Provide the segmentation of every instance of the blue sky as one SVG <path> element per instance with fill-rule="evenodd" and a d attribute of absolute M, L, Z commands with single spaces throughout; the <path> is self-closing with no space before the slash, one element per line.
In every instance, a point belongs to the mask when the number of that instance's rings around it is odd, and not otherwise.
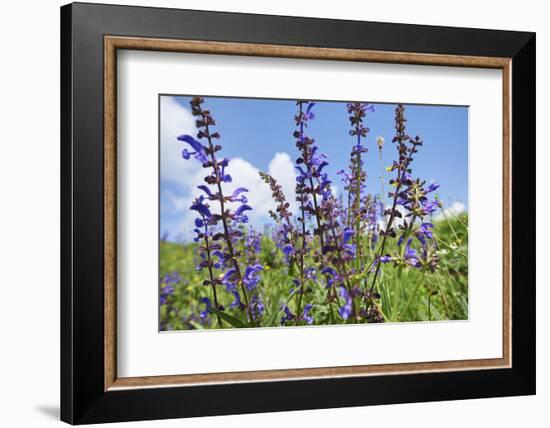
<path fill-rule="evenodd" d="M 252 187 L 249 192 L 251 204 L 255 199 L 258 206 L 253 208 L 267 211 L 269 193 L 256 178 L 257 170 L 271 172 L 283 182 L 283 188 L 291 193 L 294 181 L 292 164 L 297 155 L 293 136 L 296 102 L 291 100 L 277 100 L 207 97 L 204 106 L 210 109 L 217 123 L 217 129 L 221 134 L 222 155 L 231 159 L 229 170 L 237 186 Z M 424 142 L 413 162 L 413 176 L 440 183 L 438 194 L 447 206 L 454 205 L 459 210 L 466 207 L 468 194 L 468 107 L 457 106 L 406 105 L 407 131 L 410 136 L 420 135 Z M 167 233 L 171 239 L 188 239 L 193 228 L 188 208 L 191 197 L 197 194 L 194 189 L 204 175 L 195 159 L 185 160 L 180 157 L 185 143 L 172 141 L 181 133 L 196 133 L 189 107 L 190 97 L 162 95 L 160 100 L 161 134 L 161 180 L 160 187 L 161 209 L 161 233 Z M 316 140 L 321 152 L 327 154 L 330 164 L 326 170 L 340 192 L 344 188 L 335 172 L 349 165 L 349 155 L 353 140 L 348 133 L 350 127 L 345 102 L 318 101 L 314 107 L 315 119 L 309 122 L 308 135 Z M 382 151 L 383 166 L 391 165 L 396 156 L 396 147 L 391 141 L 394 134 L 394 104 L 377 104 L 373 113 L 368 112 L 365 121 L 370 130 L 365 143 L 369 150 L 365 158 L 367 173 L 367 191 L 380 194 L 379 176 L 381 168 L 376 140 L 379 135 L 386 141 Z M 267 216 L 256 211 L 251 217 L 251 222 L 259 226 L 268 220 Z M 388 176 L 384 170 L 386 181 Z"/>

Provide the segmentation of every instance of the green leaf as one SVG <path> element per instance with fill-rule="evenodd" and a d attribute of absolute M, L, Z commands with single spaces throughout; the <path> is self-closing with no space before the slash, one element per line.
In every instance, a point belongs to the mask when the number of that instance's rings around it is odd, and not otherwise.
<path fill-rule="evenodd" d="M 291 259 L 289 265 L 288 271 L 288 275 L 291 277 L 295 275 L 295 264 L 293 259 Z"/>
<path fill-rule="evenodd" d="M 213 307 L 210 307 L 210 312 L 215 314 L 219 316 L 219 317 L 230 324 L 234 327 L 239 328 L 246 328 L 250 326 L 237 318 L 234 317 Z"/>
<path fill-rule="evenodd" d="M 269 327 L 277 325 L 276 324 L 277 319 L 280 311 L 276 309 L 274 310 L 273 310 L 270 316 L 267 320 L 265 326 L 269 326 Z"/>
<path fill-rule="evenodd" d="M 205 329 L 203 325 L 198 322 L 197 322 L 190 320 L 189 323 L 198 330 L 203 330 Z"/>

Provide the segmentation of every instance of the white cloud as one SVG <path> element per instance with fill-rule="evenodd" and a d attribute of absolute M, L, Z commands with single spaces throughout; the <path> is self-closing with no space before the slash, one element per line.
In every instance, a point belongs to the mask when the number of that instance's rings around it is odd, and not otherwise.
<path fill-rule="evenodd" d="M 447 216 L 448 217 L 452 217 L 453 213 L 455 216 L 464 212 L 466 208 L 464 203 L 463 203 L 459 201 L 454 201 L 448 208 L 444 208 L 444 211 Z M 445 219 L 443 212 L 439 211 L 437 215 L 434 218 L 435 221 L 439 221 Z"/>
<path fill-rule="evenodd" d="M 261 227 L 270 221 L 268 211 L 276 208 L 269 186 L 261 180 L 258 168 L 242 158 L 232 158 L 225 172 L 230 174 L 232 178 L 232 183 L 223 183 L 223 191 L 225 195 L 230 195 L 237 187 L 246 187 L 249 191 L 245 194 L 249 204 L 254 210 L 247 212 L 251 226 Z M 203 184 L 207 171 L 201 168 L 191 175 L 187 175 L 182 184 L 182 194 L 191 195 L 180 197 L 169 191 L 163 192 L 169 206 L 163 208 L 175 214 L 180 213 L 182 218 L 178 224 L 169 225 L 169 234 L 174 237 L 179 236 L 187 240 L 193 236 L 193 220 L 196 214 L 189 209 L 193 199 L 203 193 L 197 186 Z M 295 186 L 296 172 L 290 156 L 286 153 L 276 153 L 268 166 L 268 173 L 278 181 L 282 188 L 291 210 L 295 210 Z M 211 206 L 211 212 L 219 212 L 219 206 L 212 201 Z"/>
<path fill-rule="evenodd" d="M 282 188 L 285 196 L 290 205 L 291 212 L 295 213 L 297 208 L 295 189 L 296 183 L 296 178 L 297 174 L 293 163 L 290 156 L 286 153 L 276 153 L 274 157 L 270 162 L 268 168 L 268 173 L 275 178 Z M 263 183 L 266 187 L 265 183 Z"/>
<path fill-rule="evenodd" d="M 163 190 L 163 198 L 165 201 L 165 205 L 161 208 L 167 211 L 167 213 L 180 213 L 189 208 L 192 199 L 191 196 L 178 196 L 175 192 L 168 190 Z"/>

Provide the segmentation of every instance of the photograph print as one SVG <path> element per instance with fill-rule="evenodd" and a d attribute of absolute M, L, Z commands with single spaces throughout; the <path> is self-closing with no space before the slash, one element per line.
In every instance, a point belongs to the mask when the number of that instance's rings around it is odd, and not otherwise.
<path fill-rule="evenodd" d="M 159 236 L 159 330 L 164 331 L 216 329 L 446 321 L 468 319 L 468 107 L 351 101 L 272 99 L 161 94 L 159 98 L 160 209 Z"/>

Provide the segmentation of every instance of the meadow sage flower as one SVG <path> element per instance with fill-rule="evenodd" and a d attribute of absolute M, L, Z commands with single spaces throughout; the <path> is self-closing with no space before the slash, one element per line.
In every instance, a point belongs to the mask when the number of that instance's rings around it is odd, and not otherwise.
<path fill-rule="evenodd" d="M 222 137 L 211 129 L 216 123 L 210 111 L 203 108 L 204 98 L 194 97 L 190 102 L 192 114 L 196 119 L 195 124 L 198 130 L 197 139 L 189 135 L 180 135 L 177 139 L 190 145 L 194 152 L 188 152 L 185 148 L 181 156 L 188 160 L 192 154 L 210 173 L 204 178 L 205 184 L 197 186 L 204 194 L 195 199 L 190 208 L 198 213 L 199 217 L 195 221 L 196 242 L 202 242 L 199 267 L 208 269 L 210 279 L 205 281 L 205 285 L 211 285 L 215 306 L 221 309 L 217 297 L 217 285 L 222 283 L 227 291 L 235 296 L 233 307 L 243 308 L 240 292 L 244 299 L 244 308 L 248 313 L 250 323 L 254 323 L 255 319 L 249 301 L 248 291 L 254 289 L 260 280 L 259 272 L 263 268 L 258 264 L 241 267 L 234 242 L 243 235 L 237 226 L 248 222 L 247 211 L 252 211 L 245 194 L 249 190 L 239 186 L 229 196 L 223 193 L 223 184 L 232 182 L 232 176 L 225 171 L 229 165 L 229 158 L 218 159 L 217 154 L 223 147 L 214 142 Z M 219 206 L 219 213 L 213 214 L 210 206 L 205 200 L 215 203 Z M 221 280 L 214 274 L 213 269 L 226 269 Z M 230 205 L 235 203 L 240 204 L 235 208 Z"/>
<path fill-rule="evenodd" d="M 338 312 L 343 319 L 346 320 L 351 316 L 353 308 L 353 305 L 351 296 L 347 290 L 346 287 L 342 286 L 340 288 L 340 295 L 344 300 L 344 305 L 339 308 Z"/>

